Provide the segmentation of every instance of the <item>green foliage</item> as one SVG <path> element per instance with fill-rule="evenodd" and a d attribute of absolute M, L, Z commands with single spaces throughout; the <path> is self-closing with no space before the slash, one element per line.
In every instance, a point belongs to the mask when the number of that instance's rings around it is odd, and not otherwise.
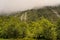
<path fill-rule="evenodd" d="M 12 39 L 13 40 L 13 39 L 16 39 L 16 40 L 58 40 L 59 39 L 60 40 L 60 20 L 58 20 L 58 22 L 56 23 L 56 21 L 58 18 L 55 13 L 55 14 L 50 10 L 50 7 L 46 7 L 42 9 L 32 9 L 32 10 L 27 10 L 27 11 L 22 12 L 19 14 L 19 12 L 16 14 L 5 16 L 5 15 L 0 16 L 0 38 L 3 38 L 3 39 Z M 52 7 L 52 9 L 54 9 L 59 12 L 58 10 L 60 9 L 56 7 L 54 8 Z M 25 12 L 28 14 L 26 15 L 26 20 L 24 21 L 25 16 L 24 16 Z M 23 20 L 21 20 L 21 15 L 23 15 L 22 19 L 23 18 Z M 43 15 L 44 17 L 42 17 Z M 54 24 L 55 22 L 56 24 Z M 56 8 L 56 9 L 55 8 Z M 56 9 L 57 9 L 57 10 Z"/>
<path fill-rule="evenodd" d="M 60 18 L 57 22 L 57 39 L 59 39 L 60 40 Z"/>
<path fill-rule="evenodd" d="M 56 40 L 57 38 L 56 26 L 48 20 L 43 17 L 41 17 L 41 19 L 36 21 L 32 21 L 30 24 L 29 22 L 24 22 L 24 21 L 23 22 L 22 21 L 21 22 L 19 18 L 12 16 L 9 17 L 8 19 L 2 19 L 2 18 L 0 19 L 0 38 L 23 38 L 27 40 L 27 39 L 46 39 L 46 40 L 49 40 L 50 39 L 50 40 Z M 26 39 L 26 38 L 28 38 Z M 4 20 L 4 21 L 3 21 Z"/>
<path fill-rule="evenodd" d="M 35 35 L 35 37 L 37 37 L 42 38 L 42 37 L 48 40 L 56 40 L 57 37 L 56 26 L 46 19 L 42 18 L 40 18 L 42 19 L 36 22 L 33 22 L 32 27 L 34 27 L 34 29 L 32 30 Z"/>

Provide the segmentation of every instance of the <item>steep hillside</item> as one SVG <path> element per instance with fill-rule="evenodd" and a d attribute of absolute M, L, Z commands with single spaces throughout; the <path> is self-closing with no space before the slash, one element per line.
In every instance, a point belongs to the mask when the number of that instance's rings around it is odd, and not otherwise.
<path fill-rule="evenodd" d="M 29 21 L 33 21 L 40 20 L 41 17 L 44 17 L 51 21 L 56 21 L 59 17 L 60 19 L 60 6 L 56 7 L 46 7 L 39 9 L 33 9 L 24 11 L 19 13 L 19 11 L 16 15 L 15 13 L 15 16 L 21 18 L 21 20 Z"/>
<path fill-rule="evenodd" d="M 14 13 L 8 16 L 3 15 L 3 17 L 1 14 L 1 17 L 5 18 L 4 19 L 8 18 L 8 19 L 12 17 L 15 18 L 17 18 L 22 21 L 27 21 L 27 22 L 40 20 L 41 17 L 43 17 L 53 22 L 54 22 L 60 18 L 60 6 L 56 7 L 46 7 L 38 9 L 34 9 L 23 11 Z"/>
<path fill-rule="evenodd" d="M 11 15 L 0 15 L 0 38 L 6 39 L 10 39 L 11 38 L 13 40 L 13 39 L 22 40 L 60 40 L 60 20 L 57 19 L 60 19 L 60 13 L 59 9 L 60 11 L 60 6 L 56 7 L 46 7 L 38 9 L 33 9 L 19 12 L 12 13 Z M 57 22 L 57 20 L 58 20 L 58 21 Z"/>

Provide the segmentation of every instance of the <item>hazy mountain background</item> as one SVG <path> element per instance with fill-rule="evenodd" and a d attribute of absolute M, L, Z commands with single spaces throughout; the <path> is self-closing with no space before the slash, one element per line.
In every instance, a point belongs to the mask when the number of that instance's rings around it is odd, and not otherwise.
<path fill-rule="evenodd" d="M 60 40 L 60 0 L 0 0 L 0 40 L 4 39 L 3 40 L 5 39 L 12 40 Z"/>
<path fill-rule="evenodd" d="M 60 17 L 60 6 L 50 7 L 52 6 L 48 7 L 50 6 L 46 6 L 46 7 L 38 9 L 32 9 L 24 11 L 20 11 L 14 12 L 9 15 L 5 14 L 1 15 L 2 16 L 6 16 L 6 18 L 10 16 L 14 17 L 15 18 L 20 18 L 18 19 L 24 21 L 24 20 L 28 22 L 29 21 L 36 21 L 41 19 L 41 17 L 43 17 L 53 22 L 57 21 Z M 5 19 L 5 18 L 4 17 L 4 19 Z"/>

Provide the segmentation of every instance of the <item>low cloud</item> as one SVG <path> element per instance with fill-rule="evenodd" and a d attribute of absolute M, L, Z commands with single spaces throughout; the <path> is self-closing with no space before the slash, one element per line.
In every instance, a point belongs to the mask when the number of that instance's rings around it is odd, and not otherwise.
<path fill-rule="evenodd" d="M 23 11 L 29 9 L 31 9 L 35 7 L 39 7 L 50 6 L 55 6 L 60 5 L 60 0 L 0 0 L 0 12 L 10 12 Z"/>

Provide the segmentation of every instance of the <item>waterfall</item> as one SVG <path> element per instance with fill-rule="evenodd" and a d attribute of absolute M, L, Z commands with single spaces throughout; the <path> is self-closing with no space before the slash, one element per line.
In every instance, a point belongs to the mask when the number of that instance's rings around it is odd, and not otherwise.
<path fill-rule="evenodd" d="M 26 21 L 27 19 L 27 12 L 23 13 L 25 14 L 22 14 L 20 19 L 22 20 L 20 21 Z"/>

